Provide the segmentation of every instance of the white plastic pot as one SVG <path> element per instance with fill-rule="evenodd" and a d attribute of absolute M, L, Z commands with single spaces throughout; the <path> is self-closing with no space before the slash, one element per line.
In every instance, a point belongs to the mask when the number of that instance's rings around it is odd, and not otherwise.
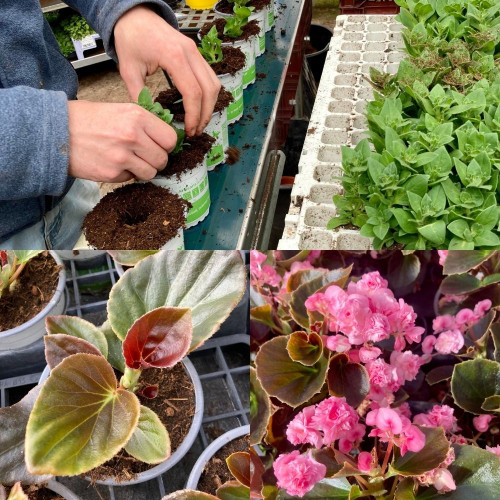
<path fill-rule="evenodd" d="M 139 473 L 135 479 L 128 481 L 117 482 L 112 478 L 95 481 L 95 483 L 112 486 L 128 486 L 140 483 L 154 479 L 167 471 L 179 462 L 188 452 L 195 440 L 201 427 L 204 407 L 204 400 L 202 386 L 197 372 L 191 361 L 187 357 L 181 360 L 193 384 L 195 392 L 195 412 L 190 429 L 184 440 L 172 455 L 165 461 L 157 465 L 146 471 Z M 43 383 L 50 375 L 50 369 L 47 365 L 40 378 L 39 383 Z M 89 482 L 90 478 L 86 477 Z"/>
<path fill-rule="evenodd" d="M 243 85 L 243 69 L 232 75 L 228 73 L 221 75 L 217 75 L 220 82 L 233 96 L 234 100 L 227 108 L 227 125 L 231 124 L 239 120 L 243 115 L 244 108 Z"/>
<path fill-rule="evenodd" d="M 66 500 L 82 500 L 64 485 L 61 483 L 51 478 L 47 483 L 46 487 Z"/>
<path fill-rule="evenodd" d="M 192 204 L 192 208 L 187 212 L 186 227 L 188 228 L 194 226 L 206 218 L 210 209 L 210 195 L 207 168 L 205 162 L 197 165 L 194 169 L 181 173 L 179 178 L 176 173 L 168 177 L 162 176 L 155 177 L 151 182 L 162 187 L 167 188 L 175 194 L 187 200 Z"/>
<path fill-rule="evenodd" d="M 19 349 L 28 346 L 42 337 L 45 333 L 45 318 L 49 315 L 62 315 L 66 306 L 66 299 L 64 291 L 66 280 L 66 272 L 62 261 L 53 250 L 50 254 L 61 268 L 57 287 L 49 303 L 35 316 L 23 324 L 14 328 L 0 332 L 0 351 Z"/>
<path fill-rule="evenodd" d="M 271 30 L 274 26 L 275 22 L 275 4 L 274 0 L 271 0 L 267 8 L 267 13 L 265 27 L 265 32 L 267 32 Z"/>
<path fill-rule="evenodd" d="M 205 163 L 208 171 L 212 171 L 216 166 L 224 162 L 226 158 L 225 152 L 229 146 L 227 116 L 227 108 L 217 112 L 213 113 L 210 121 L 204 131 L 206 133 L 215 139 L 215 141 L 212 147 L 205 157 Z M 184 123 L 175 121 L 173 125 L 184 130 Z"/>
<path fill-rule="evenodd" d="M 200 456 L 192 469 L 186 484 L 186 489 L 197 490 L 199 480 L 206 465 L 213 456 L 225 445 L 234 440 L 250 433 L 250 425 L 246 425 L 230 430 L 218 438 L 209 445 Z"/>
<path fill-rule="evenodd" d="M 256 79 L 256 53 L 258 41 L 258 37 L 255 35 L 246 40 L 235 41 L 232 43 L 223 43 L 222 46 L 233 46 L 239 48 L 245 55 L 245 65 L 243 69 L 242 84 L 242 88 L 246 89 L 249 85 L 254 83 Z"/>

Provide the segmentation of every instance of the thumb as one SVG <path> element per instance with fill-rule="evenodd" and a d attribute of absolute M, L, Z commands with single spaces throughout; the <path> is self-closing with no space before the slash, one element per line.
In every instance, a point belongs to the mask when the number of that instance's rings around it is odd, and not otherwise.
<path fill-rule="evenodd" d="M 121 64 L 119 67 L 120 74 L 123 80 L 127 87 L 131 100 L 137 101 L 139 94 L 144 87 L 145 83 L 146 71 L 142 69 L 139 65 L 135 64 Z"/>

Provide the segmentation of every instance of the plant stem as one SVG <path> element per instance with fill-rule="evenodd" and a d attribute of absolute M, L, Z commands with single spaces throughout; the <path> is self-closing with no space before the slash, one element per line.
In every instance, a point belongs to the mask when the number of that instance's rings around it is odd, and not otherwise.
<path fill-rule="evenodd" d="M 360 484 L 361 485 L 367 488 L 369 488 L 369 484 L 363 477 L 359 475 L 354 475 L 355 478 Z"/>
<path fill-rule="evenodd" d="M 142 372 L 140 369 L 136 370 L 137 369 L 132 369 L 128 367 L 125 367 L 124 375 L 122 377 L 120 381 L 120 385 L 125 388 L 133 392 L 135 389 L 140 376 Z"/>
<path fill-rule="evenodd" d="M 9 286 L 17 279 L 25 267 L 27 263 L 23 263 L 16 269 L 14 273 L 9 280 Z M 15 258 L 13 266 L 14 268 L 17 258 Z"/>
<path fill-rule="evenodd" d="M 398 482 L 399 482 L 400 476 L 395 476 L 391 489 L 389 496 L 389 499 L 393 499 L 394 497 L 394 496 Z"/>
<path fill-rule="evenodd" d="M 387 448 L 383 463 L 382 468 L 381 474 L 384 475 L 388 464 L 389 458 L 391 454 L 393 447 L 393 443 L 394 442 L 390 441 Z"/>

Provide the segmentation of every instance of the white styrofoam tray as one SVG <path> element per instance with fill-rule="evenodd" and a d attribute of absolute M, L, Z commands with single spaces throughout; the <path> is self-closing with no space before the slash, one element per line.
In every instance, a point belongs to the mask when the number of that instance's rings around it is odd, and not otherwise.
<path fill-rule="evenodd" d="M 370 67 L 391 73 L 397 73 L 399 62 L 406 56 L 401 50 L 404 46 L 401 34 L 402 25 L 395 21 L 395 15 L 343 15 L 337 17 L 336 25 L 327 56 L 299 163 L 299 172 L 292 187 L 290 208 L 285 220 L 285 228 L 277 249 L 371 249 L 371 240 L 360 235 L 359 230 L 349 230 L 342 228 L 327 231 L 326 224 L 337 213 L 332 199 L 333 195 L 342 193 L 342 182 L 332 178 L 342 176 L 341 145 L 354 146 L 366 136 L 365 115 L 366 103 L 373 99 L 373 92 L 368 80 Z"/>

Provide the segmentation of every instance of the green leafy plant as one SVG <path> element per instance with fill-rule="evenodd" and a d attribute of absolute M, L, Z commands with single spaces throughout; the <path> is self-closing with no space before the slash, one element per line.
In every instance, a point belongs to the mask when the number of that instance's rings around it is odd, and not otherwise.
<path fill-rule="evenodd" d="M 108 321 L 100 328 L 80 318 L 67 316 L 49 317 L 46 322 L 47 333 L 45 337 L 46 359 L 52 373 L 43 385 L 34 389 L 16 406 L 0 409 L 0 482 L 11 484 L 16 480 L 38 480 L 40 475 L 74 475 L 86 472 L 110 459 L 122 449 L 139 460 L 152 464 L 164 461 L 170 455 L 170 442 L 167 430 L 155 413 L 140 403 L 137 397 L 141 375 L 146 370 L 172 367 L 214 334 L 243 296 L 246 283 L 246 269 L 238 252 L 177 252 L 162 251 L 143 259 L 125 273 L 112 289 L 108 303 Z M 140 392 L 147 397 L 156 397 L 157 387 L 141 387 Z M 118 381 L 114 369 L 121 374 Z"/>
<path fill-rule="evenodd" d="M 162 107 L 160 103 L 156 102 L 154 103 L 147 87 L 144 87 L 141 91 L 138 98 L 138 105 L 154 114 L 163 121 L 171 126 L 177 134 L 177 143 L 172 153 L 177 153 L 183 150 L 185 136 L 185 131 L 172 125 L 173 115 L 169 110 Z"/>
<path fill-rule="evenodd" d="M 207 62 L 212 65 L 219 62 L 223 60 L 222 45 L 221 47 L 222 41 L 218 37 L 217 29 L 214 25 L 207 34 L 203 37 L 201 41 L 201 45 L 198 49 Z"/>
<path fill-rule="evenodd" d="M 75 14 L 70 17 L 63 19 L 61 22 L 61 26 L 64 30 L 72 39 L 77 40 L 81 40 L 87 36 L 95 34 L 95 32 L 81 15 Z"/>
<path fill-rule="evenodd" d="M 224 34 L 232 38 L 237 38 L 241 36 L 243 32 L 242 28 L 246 25 L 251 14 L 254 9 L 253 7 L 247 7 L 241 6 L 236 4 L 233 9 L 234 14 L 230 17 L 226 18 L 225 23 L 224 30 Z"/>
<path fill-rule="evenodd" d="M 0 299 L 5 290 L 12 290 L 16 287 L 18 279 L 29 261 L 43 251 L 8 251 L 0 250 Z"/>

